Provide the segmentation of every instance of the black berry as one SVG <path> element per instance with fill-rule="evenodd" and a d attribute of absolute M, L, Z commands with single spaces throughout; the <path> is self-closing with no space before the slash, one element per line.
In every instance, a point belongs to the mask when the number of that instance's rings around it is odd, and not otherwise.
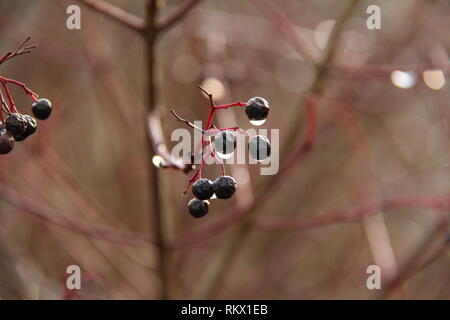
<path fill-rule="evenodd" d="M 0 134 L 0 154 L 6 154 L 10 152 L 14 147 L 14 143 L 15 145 L 14 139 L 11 135 L 10 133 L 5 130 L 3 130 Z"/>
<path fill-rule="evenodd" d="M 10 132 L 13 136 L 13 137 L 17 137 L 24 133 L 26 131 L 27 121 L 23 115 L 18 113 L 13 113 L 8 116 L 5 121 L 5 126 L 6 130 Z"/>
<path fill-rule="evenodd" d="M 210 198 L 214 194 L 213 183 L 210 179 L 201 178 L 194 182 L 192 186 L 192 191 L 196 198 L 200 199 L 201 200 L 206 200 Z"/>
<path fill-rule="evenodd" d="M 233 153 L 236 147 L 236 138 L 234 134 L 231 130 L 223 130 L 225 131 L 220 131 L 215 137 L 214 142 L 214 146 L 216 151 L 221 154 L 226 155 Z"/>
<path fill-rule="evenodd" d="M 25 115 L 23 116 L 26 121 L 26 126 L 25 131 L 21 134 L 17 136 L 14 137 L 16 141 L 22 141 L 26 139 L 29 136 L 35 133 L 37 129 L 37 123 L 35 119 L 29 115 Z"/>
<path fill-rule="evenodd" d="M 188 208 L 189 212 L 193 217 L 198 218 L 202 217 L 208 213 L 209 204 L 208 201 L 203 201 L 196 198 L 190 200 L 188 204 Z"/>
<path fill-rule="evenodd" d="M 254 97 L 250 99 L 249 99 L 246 105 L 245 111 L 249 119 L 250 120 L 254 120 L 258 121 L 260 120 L 264 120 L 267 118 L 269 111 L 269 106 L 268 102 L 264 98 L 258 97 Z"/>
<path fill-rule="evenodd" d="M 52 111 L 52 107 L 51 103 L 48 99 L 40 98 L 32 104 L 32 112 L 35 117 L 40 120 L 44 120 L 48 118 L 50 115 Z"/>
<path fill-rule="evenodd" d="M 270 157 L 271 151 L 271 147 L 269 141 L 266 137 L 260 135 L 256 135 L 251 138 L 248 144 L 249 152 L 252 158 L 256 160 L 261 161 L 266 159 Z"/>
<path fill-rule="evenodd" d="M 214 190 L 215 193 L 217 198 L 222 199 L 227 199 L 232 197 L 236 190 L 236 181 L 230 176 L 220 176 L 215 180 L 213 184 Z"/>

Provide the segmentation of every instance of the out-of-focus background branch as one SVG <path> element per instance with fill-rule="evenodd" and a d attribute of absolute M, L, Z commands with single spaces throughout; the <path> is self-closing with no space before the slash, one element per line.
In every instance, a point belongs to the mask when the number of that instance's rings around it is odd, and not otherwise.
<path fill-rule="evenodd" d="M 8 52 L 29 35 L 39 46 L 32 52 L 1 65 L 1 75 L 25 82 L 31 89 L 52 100 L 55 107 L 51 120 L 40 124 L 39 133 L 0 159 L 0 298 L 42 299 L 243 298 L 410 298 L 447 299 L 450 273 L 448 252 L 449 170 L 449 36 L 448 2 L 442 1 L 403 0 L 393 1 L 265 1 L 186 1 L 80 0 L 82 30 L 68 30 L 65 23 L 68 1 L 4 0 L 0 2 L 0 54 Z M 193 220 L 186 208 L 189 198 L 181 195 L 190 176 L 184 161 L 171 158 L 171 131 L 182 125 L 169 113 L 172 108 L 189 120 L 206 120 L 209 104 L 196 87 L 199 83 L 212 92 L 217 104 L 263 96 L 270 101 L 271 113 L 263 128 L 280 130 L 280 169 L 277 176 L 260 176 L 259 165 L 229 165 L 226 171 L 238 180 L 238 191 L 231 201 L 212 200 L 208 216 Z M 66 266 L 77 263 L 83 271 L 83 289 L 74 295 L 65 289 Z M 217 113 L 219 126 L 251 127 L 242 109 Z M 366 266 L 379 264 L 382 276 L 382 292 L 366 288 Z M 368 30 L 366 8 L 373 3 L 381 7 L 381 30 Z M 168 169 L 155 168 L 151 156 L 160 154 Z M 20 110 L 28 108 L 29 100 L 14 90 Z M 219 173 L 218 166 L 208 166 L 203 175 L 214 179 Z"/>

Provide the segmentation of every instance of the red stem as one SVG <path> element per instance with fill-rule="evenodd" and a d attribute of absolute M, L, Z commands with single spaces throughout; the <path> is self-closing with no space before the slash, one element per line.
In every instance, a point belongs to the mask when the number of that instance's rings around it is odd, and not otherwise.
<path fill-rule="evenodd" d="M 39 95 L 28 88 L 25 84 L 15 80 L 6 78 L 0 76 L 0 80 L 4 85 L 4 87 L 7 83 L 11 83 L 18 86 L 22 88 L 26 94 L 30 96 L 35 102 L 39 96 Z"/>
<path fill-rule="evenodd" d="M 15 104 L 13 98 L 9 89 L 6 83 L 5 82 L 1 82 L 4 88 L 7 95 L 7 96 L 11 110 L 16 113 L 18 112 L 15 106 Z"/>

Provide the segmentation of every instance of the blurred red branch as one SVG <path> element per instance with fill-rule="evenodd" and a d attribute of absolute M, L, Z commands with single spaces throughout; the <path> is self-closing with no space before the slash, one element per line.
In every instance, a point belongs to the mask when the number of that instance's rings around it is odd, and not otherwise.
<path fill-rule="evenodd" d="M 145 20 L 130 13 L 129 12 L 109 3 L 103 0 L 78 0 L 87 6 L 108 17 L 137 32 L 142 33 L 145 29 L 146 25 Z"/>
<path fill-rule="evenodd" d="M 339 210 L 333 211 L 307 218 L 304 213 L 298 213 L 295 217 L 291 216 L 283 218 L 272 216 L 262 216 L 252 221 L 255 226 L 264 231 L 276 232 L 299 231 L 305 230 L 337 224 L 357 221 L 363 218 L 371 216 L 385 210 L 406 208 L 411 209 L 431 209 L 439 211 L 446 211 L 450 209 L 450 195 L 438 197 L 415 196 L 403 197 L 363 205 L 355 209 Z"/>
<path fill-rule="evenodd" d="M 433 227 L 432 227 L 418 244 L 412 255 L 401 267 L 396 276 L 383 286 L 382 291 L 375 297 L 380 298 L 385 298 L 392 297 L 399 287 L 401 289 L 402 284 L 433 262 L 444 252 L 448 244 L 448 233 L 449 219 L 447 215 L 436 215 L 437 220 Z"/>
<path fill-rule="evenodd" d="M 60 214 L 56 211 L 25 195 L 17 192 L 0 182 L 0 196 L 9 203 L 14 206 L 23 210 L 38 219 L 44 222 L 53 224 L 75 232 L 83 234 L 94 238 L 103 240 L 118 244 L 136 246 L 148 246 L 149 244 L 154 242 L 149 236 L 134 234 L 108 228 L 82 224 L 76 221 L 66 217 Z"/>
<path fill-rule="evenodd" d="M 275 26 L 276 28 L 287 40 L 295 49 L 299 53 L 304 57 L 310 60 L 314 63 L 318 61 L 320 57 L 320 53 L 317 48 L 311 44 L 311 43 L 295 30 L 295 26 L 291 23 L 285 13 L 278 8 L 272 1 L 262 0 L 252 0 L 255 5 L 259 7 L 268 18 Z"/>

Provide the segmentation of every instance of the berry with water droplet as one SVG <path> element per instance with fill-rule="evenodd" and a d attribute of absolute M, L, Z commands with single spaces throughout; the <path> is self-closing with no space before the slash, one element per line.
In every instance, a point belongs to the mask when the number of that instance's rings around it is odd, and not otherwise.
<path fill-rule="evenodd" d="M 253 97 L 247 101 L 245 111 L 250 121 L 261 121 L 266 119 L 268 115 L 269 111 L 269 106 L 268 101 L 263 98 L 259 97 Z"/>

